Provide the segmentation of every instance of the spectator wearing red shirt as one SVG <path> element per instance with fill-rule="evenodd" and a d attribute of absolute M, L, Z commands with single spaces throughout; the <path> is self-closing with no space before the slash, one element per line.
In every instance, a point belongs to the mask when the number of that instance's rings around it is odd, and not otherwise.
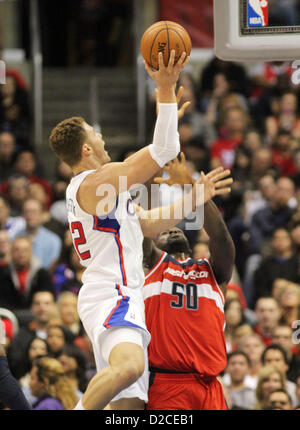
<path fill-rule="evenodd" d="M 25 237 L 18 237 L 12 242 L 11 257 L 11 261 L 9 265 L 0 267 L 0 281 L 1 285 L 0 294 L 0 306 L 15 311 L 29 309 L 33 294 L 40 290 L 53 292 L 53 287 L 51 277 L 47 270 L 41 268 L 41 264 L 32 255 L 31 241 Z"/>
<path fill-rule="evenodd" d="M 220 123 L 221 127 L 219 130 L 221 136 L 212 144 L 211 153 L 211 169 L 221 166 L 225 168 L 231 168 L 235 159 L 235 148 L 241 144 L 248 122 L 247 115 L 243 109 L 238 107 L 233 107 L 226 110 Z"/>
<path fill-rule="evenodd" d="M 292 154 L 292 151 L 290 145 L 291 142 L 290 137 L 290 132 L 284 130 L 280 130 L 278 134 L 274 145 L 272 149 L 272 164 L 278 168 L 279 174 L 281 176 L 292 176 L 296 174 L 296 169 Z"/>

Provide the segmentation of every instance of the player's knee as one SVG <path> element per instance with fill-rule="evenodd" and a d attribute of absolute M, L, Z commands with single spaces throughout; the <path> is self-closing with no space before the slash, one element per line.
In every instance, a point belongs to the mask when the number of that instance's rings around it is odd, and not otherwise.
<path fill-rule="evenodd" d="M 143 354 L 139 354 L 129 357 L 125 357 L 113 366 L 116 376 L 116 380 L 123 386 L 127 385 L 128 386 L 138 380 L 142 376 L 145 367 L 144 356 Z"/>

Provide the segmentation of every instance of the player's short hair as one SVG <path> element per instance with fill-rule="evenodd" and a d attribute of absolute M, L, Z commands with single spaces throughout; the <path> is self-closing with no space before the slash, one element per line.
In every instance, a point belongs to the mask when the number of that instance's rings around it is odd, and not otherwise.
<path fill-rule="evenodd" d="M 52 131 L 50 135 L 49 142 L 52 149 L 61 160 L 67 163 L 71 167 L 80 162 L 81 158 L 81 152 L 82 146 L 86 138 L 86 132 L 83 126 L 86 121 L 81 117 L 71 117 L 60 122 Z"/>

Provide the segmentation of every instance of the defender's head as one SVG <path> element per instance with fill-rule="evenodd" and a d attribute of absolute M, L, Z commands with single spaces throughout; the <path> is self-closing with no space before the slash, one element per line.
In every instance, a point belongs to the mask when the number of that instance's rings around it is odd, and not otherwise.
<path fill-rule="evenodd" d="M 52 131 L 50 137 L 50 146 L 52 149 L 61 160 L 65 162 L 72 168 L 85 160 L 89 160 L 93 162 L 94 167 L 98 167 L 109 162 L 110 158 L 104 147 L 105 143 L 102 138 L 101 133 L 97 133 L 94 128 L 87 124 L 83 118 L 79 117 L 73 117 L 60 122 Z"/>
<path fill-rule="evenodd" d="M 156 246 L 160 249 L 170 254 L 183 253 L 187 254 L 191 256 L 192 252 L 190 248 L 189 242 L 185 235 L 181 229 L 177 227 L 174 227 L 161 232 L 156 240 Z"/>

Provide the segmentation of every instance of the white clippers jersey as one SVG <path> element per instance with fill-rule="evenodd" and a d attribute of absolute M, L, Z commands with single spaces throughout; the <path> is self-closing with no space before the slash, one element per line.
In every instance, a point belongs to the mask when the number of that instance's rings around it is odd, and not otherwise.
<path fill-rule="evenodd" d="M 81 209 L 76 198 L 78 189 L 85 177 L 95 170 L 89 170 L 81 173 L 72 178 L 66 192 L 66 198 L 69 227 L 72 235 L 73 243 L 82 265 L 86 267 L 82 279 L 83 284 L 99 282 L 99 287 L 109 284 L 124 286 L 131 288 L 141 288 L 144 283 L 144 275 L 142 267 L 143 252 L 142 250 L 143 236 L 139 221 L 134 209 L 129 192 L 124 192 L 118 195 L 117 202 L 112 212 L 107 217 L 101 217 L 90 215 Z"/>

